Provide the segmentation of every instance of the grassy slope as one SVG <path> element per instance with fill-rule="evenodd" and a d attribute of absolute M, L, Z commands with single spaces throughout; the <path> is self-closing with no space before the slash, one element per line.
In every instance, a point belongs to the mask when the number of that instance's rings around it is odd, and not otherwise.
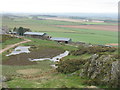
<path fill-rule="evenodd" d="M 19 20 L 21 19 L 9 20 L 11 19 L 3 19 L 3 25 L 9 25 L 7 26 L 11 28 L 15 27 L 19 27 L 21 26 L 29 28 L 33 31 L 40 32 L 45 32 L 54 37 L 65 37 L 72 38 L 74 42 L 75 41 L 81 41 L 89 43 L 98 44 L 116 43 L 118 42 L 117 37 L 118 37 L 117 32 L 109 31 L 104 31 L 85 29 L 68 28 L 56 27 L 52 25 L 77 25 L 86 24 L 84 23 L 88 24 L 92 24 L 107 25 L 105 24 L 110 25 L 114 25 L 110 23 L 100 23 L 86 22 L 82 23 L 76 22 L 67 22 L 63 21 L 47 20 L 36 20 L 23 18 L 23 19 Z"/>
<path fill-rule="evenodd" d="M 6 46 L 11 45 L 17 43 L 21 41 L 23 41 L 23 40 L 18 38 L 14 38 L 14 39 L 7 40 L 3 43 L 0 43 L 0 46 L 3 48 L 8 47 Z"/>
<path fill-rule="evenodd" d="M 50 65 L 54 64 L 54 62 L 48 61 L 41 61 L 40 63 L 39 61 L 37 65 L 18 66 L 13 66 L 3 65 L 2 68 L 4 71 L 3 70 L 3 75 L 12 76 L 13 76 L 13 79 L 11 81 L 5 82 L 7 83 L 9 87 L 13 88 L 17 87 L 28 88 L 58 88 L 66 86 L 69 87 L 75 87 L 79 88 L 87 86 L 82 84 L 82 83 L 84 79 L 79 78 L 81 77 L 75 76 L 68 76 L 64 74 L 53 72 L 48 74 L 44 74 L 51 71 L 49 70 L 54 70 Z M 76 47 L 61 45 L 55 42 L 51 41 L 42 40 L 29 38 L 30 39 L 33 41 L 25 44 L 21 44 L 24 45 L 38 45 L 46 47 L 51 47 L 51 48 L 55 47 L 60 48 L 66 50 L 75 50 L 76 48 Z M 37 73 L 32 75 L 32 76 L 36 75 L 40 75 L 43 74 L 43 76 L 36 79 L 37 80 L 31 79 L 23 79 L 22 75 L 16 72 L 18 70 L 29 69 L 33 68 L 31 69 L 37 69 L 41 70 L 41 71 Z M 70 55 L 69 59 L 71 57 Z M 80 58 L 79 56 L 78 58 Z"/>
<path fill-rule="evenodd" d="M 21 75 L 15 72 L 18 70 L 25 69 L 35 68 L 33 69 L 41 69 L 42 71 L 36 74 L 32 75 L 32 76 L 36 75 L 40 75 L 41 73 L 44 74 L 44 73 L 49 71 L 53 69 L 50 66 L 51 62 L 49 61 L 42 61 L 41 63 L 40 61 L 38 65 L 26 66 L 18 67 L 20 66 L 4 66 L 3 68 L 7 73 L 5 74 L 10 75 L 17 75 L 13 77 L 15 78 L 14 79 L 8 82 L 7 83 L 10 88 L 14 88 L 18 86 L 18 87 L 27 88 L 59 88 L 63 86 L 64 85 L 68 87 L 77 87 L 79 88 L 82 87 L 86 86 L 81 84 L 82 80 L 82 79 L 77 76 L 73 76 L 69 77 L 63 74 L 57 73 L 51 73 L 38 78 L 36 80 L 32 79 L 24 79 L 21 77 L 16 77 Z"/>

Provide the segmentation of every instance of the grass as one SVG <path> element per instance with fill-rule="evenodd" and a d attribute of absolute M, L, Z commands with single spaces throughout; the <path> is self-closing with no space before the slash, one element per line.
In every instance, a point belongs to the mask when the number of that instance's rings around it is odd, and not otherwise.
<path fill-rule="evenodd" d="M 44 47 L 57 48 L 65 50 L 69 50 L 69 51 L 78 49 L 77 48 L 72 46 L 68 46 L 64 44 L 56 43 L 58 42 L 44 40 L 32 38 L 27 38 L 33 41 L 31 42 L 20 44 L 23 45 L 27 46 L 32 45 L 40 46 Z"/>
<path fill-rule="evenodd" d="M 86 86 L 82 84 L 83 79 L 82 79 L 78 76 L 68 76 L 64 74 L 58 73 L 54 73 L 46 74 L 44 75 L 44 72 L 45 73 L 53 69 L 53 68 L 50 67 L 50 65 L 54 62 L 46 61 L 40 61 L 42 62 L 38 62 L 38 65 L 22 66 L 5 66 L 4 64 L 3 68 L 4 72 L 3 70 L 3 75 L 5 75 L 9 76 L 14 75 L 13 79 L 10 81 L 6 82 L 9 87 L 12 88 L 20 87 L 25 88 L 60 88 L 64 86 L 69 87 L 69 88 L 72 87 L 81 88 Z M 19 70 L 29 69 L 31 68 L 35 69 L 39 69 L 43 70 L 39 73 L 33 75 L 31 76 L 37 75 L 41 75 L 39 74 L 43 73 L 44 76 L 38 78 L 36 80 L 32 79 L 23 79 L 21 76 L 23 75 L 17 73 L 16 71 Z M 18 76 L 19 76 L 21 77 L 17 77 Z"/>
<path fill-rule="evenodd" d="M 46 32 L 47 34 L 52 36 L 53 37 L 65 37 L 70 38 L 74 41 L 82 41 L 87 43 L 98 44 L 103 44 L 114 43 L 118 43 L 118 38 L 117 40 L 118 36 L 118 32 L 110 31 L 95 30 L 87 29 L 81 29 L 73 28 L 57 27 L 53 26 L 56 25 L 78 25 L 85 24 L 104 25 L 111 25 L 111 23 L 101 23 L 85 22 L 70 22 L 64 21 L 48 20 L 37 20 L 24 18 L 20 19 L 20 18 L 12 20 L 11 19 L 3 18 L 3 25 L 6 25 L 12 29 L 15 27 L 20 27 L 20 26 L 24 27 L 29 28 L 33 31 L 36 32 Z"/>
<path fill-rule="evenodd" d="M 87 85 L 83 85 L 82 82 L 85 79 L 82 79 L 78 76 L 71 76 L 55 72 L 51 72 L 55 69 L 50 66 L 51 65 L 55 64 L 56 63 L 47 60 L 45 61 L 40 61 L 36 63 L 38 64 L 32 65 L 20 66 L 16 66 L 2 65 L 2 70 L 3 70 L 2 74 L 9 77 L 12 77 L 12 80 L 10 81 L 5 82 L 7 83 L 8 87 L 13 88 L 19 87 L 26 88 L 57 88 L 66 87 L 70 88 L 72 87 L 81 88 L 86 86 Z M 32 40 L 32 42 L 30 42 L 22 44 L 20 45 L 32 45 L 48 47 L 52 48 L 56 48 L 66 50 L 75 50 L 78 48 L 71 46 L 67 46 L 63 44 L 60 44 L 56 42 L 43 40 L 31 38 L 28 38 Z M 27 79 L 23 78 L 24 74 L 21 74 L 16 71 L 20 70 L 24 70 L 27 69 L 39 69 L 40 71 L 40 72 L 33 74 L 32 73 L 31 76 L 36 77 L 34 76 L 39 75 L 41 76 L 36 79 L 32 78 L 33 79 Z M 4 52 L 4 54 L 2 55 L 4 55 L 8 52 Z M 74 59 L 74 56 L 70 56 L 69 58 L 73 57 Z M 30 75 L 26 75 L 26 76 L 30 76 Z M 4 56 L 3 58 L 5 58 Z"/>
<path fill-rule="evenodd" d="M 44 60 L 46 61 L 42 61 L 36 62 L 38 63 L 34 65 L 18 66 L 2 65 L 2 70 L 3 70 L 2 74 L 9 77 L 12 77 L 12 80 L 6 82 L 9 88 L 18 88 L 16 87 L 25 88 L 66 88 L 64 87 L 71 88 L 84 88 L 88 86 L 88 85 L 82 83 L 88 79 L 86 78 L 80 78 L 79 76 L 67 74 L 58 73 L 54 68 L 49 65 L 51 65 L 55 64 L 55 63 L 48 60 Z M 73 46 L 69 46 L 62 44 L 57 43 L 57 42 L 43 40 L 32 38 L 28 38 L 32 40 L 32 42 L 30 42 L 22 44 L 21 45 L 27 46 L 31 45 L 40 46 L 44 48 L 44 47 L 55 48 L 66 50 L 72 51 L 70 50 L 76 50 L 77 48 Z M 85 55 L 77 56 L 70 55 L 68 56 L 63 58 L 64 60 L 69 59 L 78 59 L 82 58 L 86 59 L 90 57 L 92 55 L 87 54 L 83 54 Z M 16 71 L 21 70 L 28 70 L 30 69 L 39 69 L 40 71 L 36 73 L 32 74 L 25 75 L 18 72 Z M 5 55 L 7 52 L 2 53 Z M 33 78 L 30 78 L 28 77 L 32 77 Z M 27 77 L 27 78 L 23 78 L 26 77 Z M 3 58 L 5 58 L 4 56 Z M 36 77 L 37 76 L 39 77 Z"/>
<path fill-rule="evenodd" d="M 3 43 L 0 43 L 0 45 L 2 48 L 2 49 L 8 46 L 9 45 L 10 45 L 23 41 L 23 39 L 16 38 L 12 38 L 14 39 L 7 40 Z"/>
<path fill-rule="evenodd" d="M 72 87 L 78 88 L 87 87 L 81 83 L 86 79 L 83 79 L 78 76 L 73 75 L 73 76 L 63 74 L 55 72 L 50 71 L 53 70 L 54 70 L 50 65 L 54 64 L 54 62 L 48 61 L 40 61 L 35 65 L 17 66 L 2 65 L 3 73 L 3 75 L 8 76 L 12 76 L 12 80 L 7 82 L 6 82 L 10 88 L 22 87 L 23 88 L 56 88 L 67 87 L 71 88 Z M 72 38 L 74 42 L 75 41 L 81 41 L 89 43 L 97 44 L 116 43 L 118 42 L 117 37 L 117 32 L 107 31 L 102 31 L 86 29 L 82 29 L 64 28 L 55 27 L 52 25 L 76 25 L 85 24 L 83 23 L 67 22 L 63 21 L 45 20 L 39 20 L 27 19 L 25 18 L 12 20 L 10 19 L 5 19 L 7 18 L 3 19 L 3 25 L 6 25 L 12 29 L 15 27 L 20 27 L 20 26 L 29 28 L 33 31 L 45 32 L 54 37 L 65 37 Z M 38 46 L 40 46 L 44 48 L 46 47 L 55 48 L 72 51 L 72 50 L 76 50 L 78 48 L 71 46 L 66 46 L 68 45 L 58 43 L 53 41 L 49 41 L 31 38 L 27 38 L 32 40 L 32 42 L 30 42 L 22 44 L 20 45 L 29 46 L 33 45 Z M 25 75 L 17 73 L 17 70 L 23 70 L 26 69 L 39 69 L 42 71 L 37 73 L 31 75 L 31 76 L 42 75 L 44 75 L 36 79 L 32 78 L 33 79 L 24 79 L 23 76 Z M 74 59 L 85 58 L 89 58 L 90 56 L 91 55 L 73 56 L 71 55 L 64 58 L 65 59 L 69 59 L 67 58 Z M 14 42 L 12 41 L 7 41 L 7 42 L 4 46 L 9 44 Z M 99 24 L 97 23 L 86 23 L 89 24 Z M 3 55 L 7 55 L 5 54 L 9 52 L 4 52 Z M 3 56 L 3 60 L 5 58 L 7 58 Z M 101 24 L 101 25 L 104 24 L 106 23 L 102 23 Z M 107 24 L 111 24 L 109 23 L 107 23 Z M 17 39 L 16 41 L 18 41 Z M 29 76 L 28 74 L 27 76 Z M 15 43 L 15 40 L 14 41 Z M 48 73 L 49 72 L 51 73 Z"/>
<path fill-rule="evenodd" d="M 114 43 L 118 43 L 118 39 L 116 34 L 115 36 L 113 31 L 113 36 L 109 36 L 109 33 L 106 35 L 95 34 L 91 34 L 87 33 L 86 34 L 72 33 L 64 33 L 58 32 L 60 33 L 56 32 L 46 32 L 50 35 L 56 37 L 61 37 L 72 38 L 72 42 L 73 41 L 79 42 L 78 41 L 94 44 L 105 44 Z M 104 34 L 104 32 L 102 33 Z"/>
<path fill-rule="evenodd" d="M 81 24 L 85 24 L 96 25 L 117 25 L 117 23 L 107 23 L 103 22 L 99 23 L 95 22 L 84 22 Z"/>
<path fill-rule="evenodd" d="M 50 80 L 42 80 L 43 83 L 39 83 L 42 81 L 38 80 L 38 82 L 31 80 L 27 80 L 19 78 L 15 78 L 14 80 L 7 82 L 7 83 L 10 88 L 16 87 L 29 88 L 27 87 L 32 88 L 66 88 L 64 87 L 70 88 L 74 87 L 78 88 L 82 88 L 86 86 L 84 85 L 82 85 L 81 82 L 82 80 L 78 77 L 73 76 L 75 77 L 71 76 L 72 77 L 65 77 L 65 75 L 61 74 L 60 73 L 57 77 L 56 74 L 54 78 L 53 76 Z"/>
<path fill-rule="evenodd" d="M 76 56 L 70 55 L 63 58 L 64 60 L 71 59 L 78 59 L 82 58 L 83 59 L 87 59 L 91 57 L 91 55 L 89 54 L 82 54 L 84 55 Z"/>

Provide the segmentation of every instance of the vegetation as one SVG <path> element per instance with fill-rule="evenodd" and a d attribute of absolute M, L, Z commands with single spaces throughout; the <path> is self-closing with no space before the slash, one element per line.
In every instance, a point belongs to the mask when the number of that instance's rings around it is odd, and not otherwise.
<path fill-rule="evenodd" d="M 110 74 L 113 62 L 115 62 L 115 66 L 117 66 L 116 62 L 119 58 L 118 54 L 116 54 L 117 50 L 116 48 L 112 47 L 106 47 L 94 45 L 90 47 L 81 46 L 77 47 L 63 44 L 52 41 L 43 40 L 32 38 L 27 38 L 33 41 L 30 42 L 21 44 L 23 46 L 31 46 L 30 51 L 32 51 L 28 54 L 24 53 L 18 55 L 12 56 L 7 57 L 6 54 L 11 53 L 12 49 L 3 53 L 2 56 L 3 60 L 2 62 L 3 76 L 10 77 L 9 81 L 4 82 L 11 88 L 75 88 L 85 88 L 90 85 L 94 85 L 98 87 L 102 85 L 102 88 L 105 84 L 106 85 L 105 87 L 109 86 L 107 81 L 102 83 L 101 77 L 105 79 L 112 75 Z M 15 27 L 21 27 L 18 29 L 14 28 L 14 31 L 18 30 L 19 31 L 21 36 L 22 34 L 21 30 L 25 29 L 22 27 L 29 28 L 33 31 L 38 32 L 45 32 L 50 35 L 54 37 L 68 37 L 73 39 L 73 41 L 79 41 L 96 44 L 117 43 L 117 32 L 111 31 L 103 31 L 87 29 L 68 28 L 58 27 L 54 26 L 57 25 L 75 25 L 92 24 L 97 25 L 95 24 L 104 25 L 116 25 L 116 23 L 103 23 L 83 22 L 85 23 L 79 22 L 74 22 L 60 21 L 39 19 L 35 17 L 35 18 L 30 19 L 26 17 L 20 18 L 7 18 L 3 17 L 4 23 L 3 21 L 3 25 L 7 25 L 12 31 L 14 26 Z M 70 51 L 70 53 L 67 57 L 61 58 L 63 59 L 56 63 L 48 60 L 35 62 L 27 61 L 29 57 L 30 58 L 34 59 L 43 58 L 50 58 L 62 52 L 66 51 L 66 50 Z M 20 41 L 22 39 L 14 38 L 3 38 L 6 39 L 2 41 L 4 41 L 3 46 L 9 45 Z M 50 66 L 55 64 L 59 67 L 55 69 L 54 67 Z M 115 83 L 115 82 L 109 79 L 110 82 L 112 82 L 110 86 Z M 10 63 L 8 62 L 12 62 L 12 64 Z M 117 69 L 112 68 L 115 70 Z M 92 79 L 90 78 L 93 77 Z"/>
<path fill-rule="evenodd" d="M 0 38 L 1 36 L 0 41 L 0 42 L 4 43 L 7 39 L 8 40 L 15 38 L 15 37 L 8 35 L 1 35 Z"/>
<path fill-rule="evenodd" d="M 34 32 L 44 32 L 53 37 L 65 37 L 70 38 L 74 41 L 80 41 L 88 43 L 97 44 L 102 44 L 117 43 L 118 41 L 117 36 L 118 38 L 118 33 L 113 31 L 109 31 L 108 33 L 108 31 L 98 30 L 85 29 L 71 28 L 56 27 L 55 25 L 80 25 L 85 24 L 89 25 L 87 24 L 97 25 L 95 24 L 102 25 L 112 25 L 112 23 L 102 23 L 86 22 L 70 22 L 64 21 L 48 20 L 41 20 L 33 19 L 29 19 L 26 17 L 22 18 L 15 18 L 13 19 L 3 18 L 3 25 L 6 25 L 12 29 L 14 28 L 12 27 L 21 27 L 21 26 L 25 28 L 29 28 Z"/>
<path fill-rule="evenodd" d="M 58 66 L 57 71 L 65 74 L 68 73 L 72 73 L 80 69 L 81 69 L 82 65 L 84 65 L 85 61 L 82 59 L 79 60 L 75 59 L 68 59 L 66 60 L 62 60 L 55 65 Z"/>
<path fill-rule="evenodd" d="M 8 45 L 14 44 L 19 42 L 22 41 L 23 41 L 23 39 L 12 36 L 8 35 L 2 35 L 0 39 L 0 45 L 1 49 L 6 47 Z"/>
<path fill-rule="evenodd" d="M 79 49 L 71 52 L 71 54 L 76 56 L 78 55 L 87 54 L 85 53 L 90 54 L 106 54 L 108 51 L 108 53 L 111 52 L 115 52 L 117 49 L 114 47 L 100 46 L 96 46 L 98 45 L 94 46 L 86 47 L 83 46 L 79 47 Z"/>
<path fill-rule="evenodd" d="M 59 66 L 55 69 L 59 72 L 66 74 L 71 74 L 69 73 L 77 75 L 83 78 L 88 78 L 88 80 L 85 80 L 83 83 L 85 84 L 98 86 L 102 86 L 106 85 L 108 87 L 119 87 L 119 82 L 117 82 L 118 78 L 120 75 L 115 73 L 119 73 L 120 72 L 116 70 L 119 68 L 119 58 L 120 58 L 118 54 L 115 54 L 115 53 L 117 49 L 113 47 L 94 46 L 90 47 L 88 47 L 82 46 L 78 48 L 78 50 L 71 51 L 71 54 L 69 55 L 81 56 L 79 55 L 89 54 L 92 56 L 86 59 L 81 58 L 73 59 L 75 58 L 69 59 L 64 59 L 64 58 L 59 62 L 55 65 Z M 113 70 L 114 68 L 114 72 Z M 114 78 L 115 77 L 117 78 Z M 118 83 L 115 83 L 116 82 Z"/>
<path fill-rule="evenodd" d="M 23 36 L 25 32 L 30 31 L 31 31 L 31 30 L 27 28 L 19 27 L 17 30 L 16 26 L 13 30 L 13 31 L 17 32 L 18 35 Z"/>
<path fill-rule="evenodd" d="M 41 61 L 35 62 L 38 64 L 20 66 L 16 65 L 4 65 L 2 66 L 4 70 L 3 73 L 4 76 L 9 77 L 7 76 L 11 77 L 11 80 L 6 82 L 8 86 L 8 87 L 13 88 L 19 87 L 19 88 L 23 87 L 21 88 L 63 88 L 65 87 L 70 88 L 74 87 L 79 88 L 85 87 L 87 85 L 83 85 L 82 82 L 85 79 L 83 79 L 78 76 L 66 76 L 65 74 L 59 73 L 52 67 L 49 65 L 52 65 L 56 63 L 47 60 L 45 61 Z M 41 40 L 40 39 L 28 38 L 32 40 L 32 42 L 30 42 L 22 44 L 20 45 L 28 46 L 32 46 L 31 51 L 37 50 L 39 48 L 40 50 L 44 49 L 53 48 L 65 50 L 70 50 L 70 51 L 78 49 L 76 47 L 70 46 L 66 46 L 66 45 L 51 41 Z M 10 57 L 3 56 L 3 60 L 9 60 Z M 36 68 L 38 71 L 34 73 L 31 72 L 36 71 Z M 30 69 L 34 70 L 30 72 L 29 71 Z M 9 52 L 5 53 L 2 54 L 5 55 Z M 36 47 L 38 48 L 33 48 Z M 20 58 L 22 59 L 22 57 Z M 22 62 L 22 60 L 20 61 Z"/>

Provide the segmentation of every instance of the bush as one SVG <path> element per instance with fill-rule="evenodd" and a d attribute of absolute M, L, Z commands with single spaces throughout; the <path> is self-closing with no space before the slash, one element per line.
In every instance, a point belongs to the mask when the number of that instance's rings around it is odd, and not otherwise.
<path fill-rule="evenodd" d="M 4 43 L 6 40 L 9 40 L 15 38 L 17 37 L 13 37 L 9 35 L 1 35 L 0 42 Z"/>
<path fill-rule="evenodd" d="M 82 67 L 83 64 L 84 66 L 84 60 L 80 59 L 82 60 L 73 59 L 69 59 L 64 61 L 62 60 L 55 65 L 59 67 L 55 69 L 59 72 L 64 73 L 66 74 L 67 73 L 72 73 L 78 70 Z"/>
<path fill-rule="evenodd" d="M 96 54 L 97 52 L 97 54 L 109 52 L 113 52 L 116 51 L 116 48 L 112 47 L 98 46 L 94 46 L 90 47 L 79 47 L 78 50 L 71 51 L 71 54 L 76 56 L 81 55 L 86 53 L 89 54 Z"/>

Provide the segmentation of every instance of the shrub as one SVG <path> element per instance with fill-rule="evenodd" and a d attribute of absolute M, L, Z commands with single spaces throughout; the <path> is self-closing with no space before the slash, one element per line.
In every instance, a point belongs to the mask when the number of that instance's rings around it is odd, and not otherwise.
<path fill-rule="evenodd" d="M 15 38 L 17 37 L 13 37 L 9 35 L 1 35 L 0 42 L 6 42 L 4 41 L 9 40 Z"/>
<path fill-rule="evenodd" d="M 89 54 L 96 54 L 97 52 L 97 54 L 109 52 L 113 52 L 116 51 L 116 48 L 112 47 L 98 46 L 94 46 L 90 47 L 79 47 L 78 50 L 71 51 L 71 54 L 76 56 L 81 55 L 86 53 Z"/>
<path fill-rule="evenodd" d="M 55 65 L 59 67 L 55 69 L 59 72 L 64 73 L 66 74 L 67 73 L 72 73 L 78 70 L 82 67 L 83 64 L 84 66 L 84 60 L 80 59 L 82 60 L 73 59 L 69 59 L 64 61 L 62 60 Z"/>

